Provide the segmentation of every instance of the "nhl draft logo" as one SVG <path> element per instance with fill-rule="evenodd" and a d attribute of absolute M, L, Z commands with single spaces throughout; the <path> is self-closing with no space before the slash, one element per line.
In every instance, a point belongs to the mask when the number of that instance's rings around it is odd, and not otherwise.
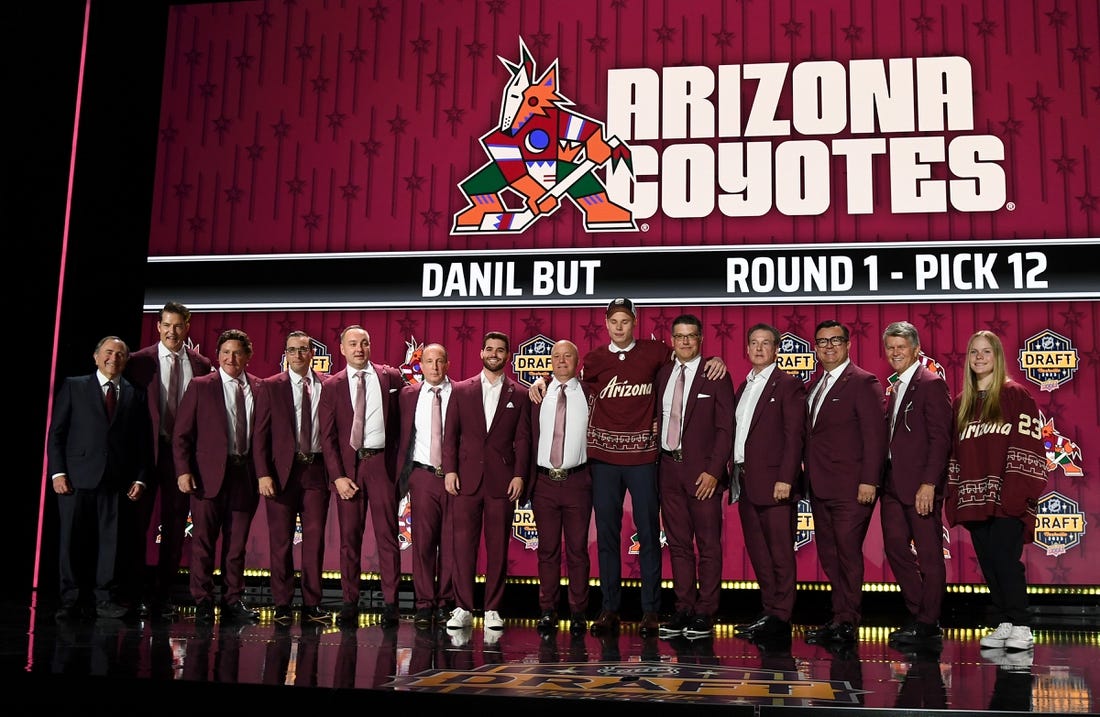
<path fill-rule="evenodd" d="M 517 502 L 513 513 L 512 528 L 512 537 L 524 545 L 524 549 L 533 550 L 538 549 L 538 535 L 536 523 L 530 501 L 521 505 Z"/>
<path fill-rule="evenodd" d="M 519 63 L 499 58 L 510 74 L 502 94 L 499 124 L 479 138 L 481 145 L 490 160 L 458 184 L 468 204 L 454 216 L 451 234 L 519 234 L 540 219 L 555 212 L 566 198 L 582 213 L 587 232 L 637 231 L 632 213 L 609 199 L 604 183 L 594 171 L 610 164 L 609 172 L 622 166 L 633 177 L 630 148 L 615 136 L 605 138 L 605 124 L 569 109 L 574 104 L 558 91 L 559 72 L 557 59 L 538 77 L 533 58 L 521 38 Z"/>
<path fill-rule="evenodd" d="M 332 363 L 332 357 L 326 345 L 310 337 L 310 347 L 313 351 L 313 356 L 310 367 L 314 371 L 320 374 L 327 374 L 331 373 Z M 284 352 L 280 360 L 280 370 L 283 371 L 287 370 L 287 362 L 286 355 Z"/>
<path fill-rule="evenodd" d="M 1018 354 L 1019 366 L 1028 380 L 1040 387 L 1041 391 L 1052 392 L 1073 378 L 1079 366 L 1078 352 L 1069 339 L 1051 330 L 1047 329 L 1029 338 Z"/>
<path fill-rule="evenodd" d="M 779 345 L 777 353 L 777 367 L 801 379 L 804 383 L 809 381 L 816 367 L 817 359 L 809 341 L 789 332 L 784 332 L 780 337 Z"/>
<path fill-rule="evenodd" d="M 407 350 L 403 361 L 399 368 L 403 379 L 407 384 L 414 385 L 420 385 L 423 381 L 423 376 L 421 364 L 421 359 L 424 348 L 423 342 L 417 343 L 414 337 L 410 337 L 410 340 L 406 341 Z"/>
<path fill-rule="evenodd" d="M 397 535 L 400 550 L 404 551 L 412 546 L 412 516 L 410 495 L 406 493 L 399 503 L 397 511 Z"/>
<path fill-rule="evenodd" d="M 517 381 L 528 388 L 538 379 L 551 373 L 552 369 L 551 353 L 555 342 L 544 335 L 540 334 L 521 343 L 512 357 L 512 368 Z"/>
<path fill-rule="evenodd" d="M 814 521 L 811 506 L 809 499 L 803 498 L 798 501 L 797 512 L 795 542 L 794 546 L 796 551 L 804 547 L 813 541 L 814 533 Z"/>
<path fill-rule="evenodd" d="M 1064 554 L 1070 549 L 1079 545 L 1086 530 L 1087 523 L 1084 514 L 1080 509 L 1078 503 L 1057 492 L 1053 492 L 1041 497 L 1038 501 L 1034 543 L 1045 550 L 1047 556 L 1056 557 Z"/>
<path fill-rule="evenodd" d="M 1055 426 L 1053 418 L 1046 418 L 1040 411 L 1040 420 L 1043 424 L 1041 432 L 1046 458 L 1046 472 L 1052 472 L 1061 466 L 1064 476 L 1071 477 L 1079 477 L 1084 475 L 1082 468 L 1073 459 L 1082 460 L 1080 447 L 1071 439 L 1062 435 Z"/>

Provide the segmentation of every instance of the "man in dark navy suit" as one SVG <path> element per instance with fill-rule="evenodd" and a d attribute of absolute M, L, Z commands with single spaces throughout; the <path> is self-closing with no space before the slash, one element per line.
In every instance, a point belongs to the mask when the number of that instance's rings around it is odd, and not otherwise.
<path fill-rule="evenodd" d="M 148 460 L 151 430 L 144 392 L 120 376 L 130 355 L 126 343 L 116 336 L 107 336 L 98 342 L 93 356 L 98 370 L 94 374 L 66 379 L 56 396 L 48 439 L 48 472 L 58 500 L 60 519 L 59 561 L 60 577 L 60 606 L 56 615 L 61 620 L 77 617 L 91 578 L 94 574 L 95 613 L 101 618 L 119 618 L 128 613 L 118 594 L 137 568 L 139 540 L 136 527 L 136 513 L 132 504 L 142 496 Z"/>

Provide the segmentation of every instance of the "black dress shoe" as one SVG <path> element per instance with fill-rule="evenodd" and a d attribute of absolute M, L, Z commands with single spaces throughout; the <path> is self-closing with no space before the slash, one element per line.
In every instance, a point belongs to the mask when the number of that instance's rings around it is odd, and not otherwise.
<path fill-rule="evenodd" d="M 289 605 L 277 605 L 274 610 L 273 617 L 274 622 L 280 625 L 290 625 L 293 621 L 293 613 Z"/>
<path fill-rule="evenodd" d="M 541 634 L 552 634 L 558 630 L 558 617 L 555 611 L 551 610 L 547 610 L 542 612 L 537 623 L 537 631 Z"/>
<path fill-rule="evenodd" d="M 845 621 L 836 626 L 830 639 L 832 642 L 851 645 L 858 642 L 858 629 L 853 623 Z"/>
<path fill-rule="evenodd" d="M 612 611 L 603 610 L 591 626 L 591 631 L 593 635 L 610 634 L 617 633 L 620 626 L 620 619 L 617 613 Z"/>
<path fill-rule="evenodd" d="M 900 629 L 893 631 L 889 634 L 889 641 L 900 643 L 917 643 L 942 637 L 942 631 L 938 623 L 926 623 L 914 621 Z"/>
<path fill-rule="evenodd" d="M 259 613 L 251 609 L 242 601 L 238 601 L 228 604 L 222 606 L 221 615 L 223 620 L 231 620 L 243 622 L 257 622 L 259 619 Z"/>
<path fill-rule="evenodd" d="M 645 612 L 639 624 L 639 634 L 643 637 L 658 636 L 660 625 L 658 615 L 654 612 Z"/>
<path fill-rule="evenodd" d="M 686 610 L 681 610 L 676 612 L 672 618 L 659 626 L 659 636 L 663 639 L 667 639 L 682 635 L 692 620 L 692 614 Z"/>
<path fill-rule="evenodd" d="M 434 612 L 434 622 L 440 625 L 445 625 L 450 618 L 453 609 L 444 605 L 439 605 Z"/>
<path fill-rule="evenodd" d="M 396 603 L 385 603 L 382 610 L 380 621 L 382 626 L 387 627 L 397 625 L 399 621 L 400 615 Z"/>
<path fill-rule="evenodd" d="M 359 613 L 357 603 L 352 603 L 344 602 L 337 616 L 337 624 L 342 627 L 357 627 Z"/>
<path fill-rule="evenodd" d="M 195 614 L 195 620 L 197 624 L 211 624 L 214 620 L 214 607 L 212 601 L 208 600 L 203 600 L 196 603 Z"/>
<path fill-rule="evenodd" d="M 301 613 L 301 617 L 303 624 L 310 622 L 327 624 L 332 622 L 332 614 L 327 610 L 316 605 L 311 606 L 303 606 Z"/>
<path fill-rule="evenodd" d="M 750 630 L 738 633 L 738 635 L 753 642 L 761 641 L 786 636 L 789 640 L 791 633 L 791 627 L 790 623 L 774 616 L 768 615 L 754 623 L 755 627 Z"/>
<path fill-rule="evenodd" d="M 583 612 L 573 612 L 570 617 L 570 634 L 574 636 L 582 635 L 587 631 L 588 625 L 586 617 Z"/>
<path fill-rule="evenodd" d="M 417 609 L 415 613 L 414 620 L 415 627 L 418 629 L 427 629 L 431 627 L 433 617 L 431 609 L 426 607 Z"/>
<path fill-rule="evenodd" d="M 98 618 L 116 619 L 124 617 L 129 612 L 128 608 L 111 600 L 103 600 L 96 603 L 96 614 Z"/>
<path fill-rule="evenodd" d="M 771 616 L 765 613 L 759 616 L 754 622 L 736 625 L 734 629 L 735 634 L 738 634 L 751 632 L 757 629 L 767 622 Z"/>
<path fill-rule="evenodd" d="M 826 643 L 832 640 L 838 625 L 831 622 L 824 625 L 806 630 L 805 635 L 805 641 L 810 644 Z"/>
<path fill-rule="evenodd" d="M 81 609 L 76 603 L 65 603 L 60 606 L 55 613 L 55 620 L 62 622 L 78 621 L 81 616 Z"/>

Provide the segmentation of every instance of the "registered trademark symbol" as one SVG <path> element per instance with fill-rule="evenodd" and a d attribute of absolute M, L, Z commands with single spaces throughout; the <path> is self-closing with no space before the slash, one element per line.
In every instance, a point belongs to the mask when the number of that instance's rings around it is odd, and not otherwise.
<path fill-rule="evenodd" d="M 639 228 L 641 232 L 648 232 L 650 228 L 649 224 L 647 223 L 642 223 Z"/>
<path fill-rule="evenodd" d="M 1005 206 L 1008 211 L 1014 211 L 1016 207 L 1015 203 L 1010 201 Z"/>

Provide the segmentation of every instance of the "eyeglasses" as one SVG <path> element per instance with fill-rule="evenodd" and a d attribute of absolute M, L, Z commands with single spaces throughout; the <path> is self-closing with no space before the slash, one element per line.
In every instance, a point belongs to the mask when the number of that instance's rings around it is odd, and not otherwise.
<path fill-rule="evenodd" d="M 835 336 L 831 337 L 824 337 L 815 339 L 815 344 L 819 347 L 832 346 L 837 347 L 847 343 L 847 339 L 842 336 Z"/>
<path fill-rule="evenodd" d="M 700 338 L 700 334 L 696 333 L 691 333 L 689 334 L 673 334 L 671 338 L 675 341 L 681 341 L 694 342 Z"/>
<path fill-rule="evenodd" d="M 305 354 L 309 353 L 313 351 L 312 347 L 287 347 L 284 352 L 288 355 L 300 354 Z"/>

